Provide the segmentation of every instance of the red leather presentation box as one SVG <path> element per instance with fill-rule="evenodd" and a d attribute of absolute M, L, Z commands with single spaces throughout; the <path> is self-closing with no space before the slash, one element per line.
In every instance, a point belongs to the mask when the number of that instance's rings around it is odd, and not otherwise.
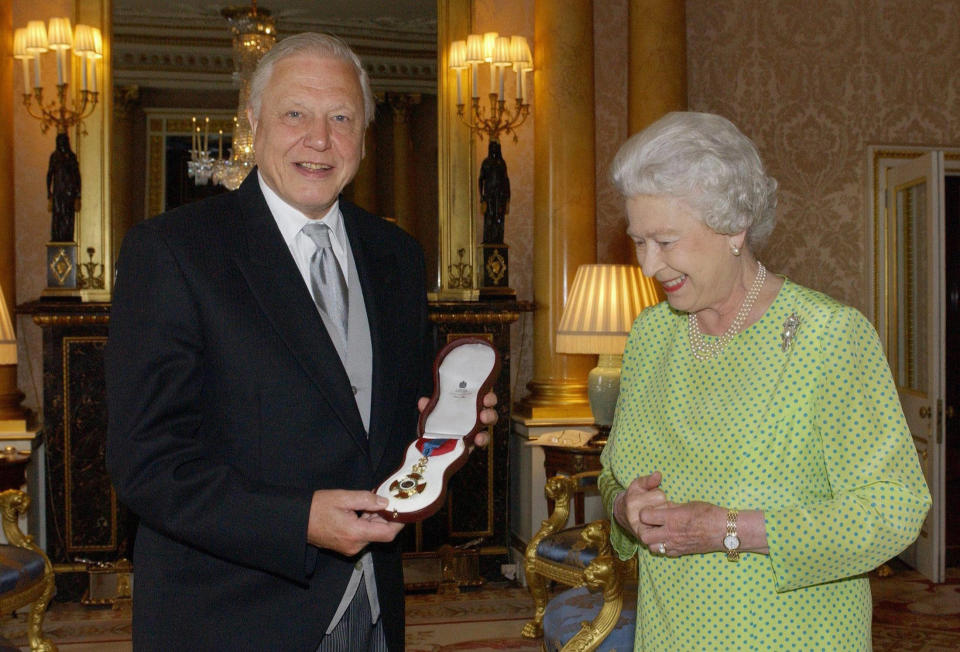
<path fill-rule="evenodd" d="M 483 398 L 490 390 L 499 373 L 500 359 L 498 352 L 488 341 L 480 338 L 464 337 L 452 341 L 438 353 L 433 365 L 434 389 L 432 397 L 420 416 L 418 426 L 419 437 L 407 449 L 404 460 L 400 467 L 378 487 L 376 493 L 387 498 L 391 502 L 380 514 L 388 520 L 408 523 L 423 520 L 440 509 L 445 498 L 447 481 L 466 461 L 475 434 L 487 427 L 480 422 Z"/>

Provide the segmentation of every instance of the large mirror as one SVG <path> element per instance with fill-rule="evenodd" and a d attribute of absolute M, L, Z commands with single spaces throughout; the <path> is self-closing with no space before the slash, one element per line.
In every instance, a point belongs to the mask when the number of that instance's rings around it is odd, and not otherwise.
<path fill-rule="evenodd" d="M 438 99 L 447 91 L 443 63 L 438 61 L 438 43 L 446 43 L 450 28 L 466 33 L 470 25 L 471 1 L 377 0 L 262 0 L 251 2 L 158 3 L 153 0 L 113 0 L 111 38 L 114 90 L 111 150 L 124 153 L 122 161 L 114 159 L 110 177 L 112 236 L 116 248 L 130 224 L 181 204 L 227 189 L 208 183 L 199 184 L 188 175 L 186 163 L 192 146 L 193 118 L 210 119 L 206 146 L 215 153 L 228 154 L 239 89 L 234 73 L 235 50 L 230 25 L 221 12 L 230 7 L 268 12 L 275 21 L 278 37 L 303 31 L 323 31 L 340 35 L 359 53 L 368 71 L 378 102 L 376 118 L 367 133 L 367 156 L 355 180 L 344 195 L 372 212 L 394 220 L 420 240 L 426 253 L 433 298 L 470 299 L 477 293 L 472 282 L 451 281 L 447 271 L 457 264 L 471 268 L 474 255 L 473 195 L 470 136 L 457 129 L 450 113 Z"/>

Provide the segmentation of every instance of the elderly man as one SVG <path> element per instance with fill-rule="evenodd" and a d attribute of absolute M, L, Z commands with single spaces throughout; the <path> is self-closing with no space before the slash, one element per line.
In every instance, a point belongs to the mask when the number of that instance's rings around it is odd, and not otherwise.
<path fill-rule="evenodd" d="M 397 466 L 416 431 L 418 398 L 426 394 L 430 359 L 423 254 L 414 240 L 394 226 L 338 198 L 355 174 L 363 154 L 363 134 L 375 108 L 367 76 L 356 55 L 336 37 L 304 33 L 283 40 L 263 58 L 252 80 L 248 115 L 253 131 L 258 166 L 237 191 L 165 213 L 130 229 L 120 254 L 107 353 L 109 424 L 107 464 L 120 497 L 140 518 L 135 549 L 134 647 L 139 650 L 398 650 L 403 648 L 403 601 L 400 553 L 394 540 L 401 527 L 374 515 L 387 502 L 370 491 Z M 486 408 L 481 419 L 493 423 L 496 412 Z"/>

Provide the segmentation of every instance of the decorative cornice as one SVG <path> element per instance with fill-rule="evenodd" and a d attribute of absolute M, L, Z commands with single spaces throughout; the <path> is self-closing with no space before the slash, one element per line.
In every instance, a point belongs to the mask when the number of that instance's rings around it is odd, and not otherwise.
<path fill-rule="evenodd" d="M 145 11 L 134 13 L 118 9 L 114 15 L 112 48 L 115 84 L 162 88 L 217 90 L 235 89 L 233 53 L 229 25 L 219 14 L 208 15 L 197 12 Z M 304 10 L 274 11 L 279 37 L 305 31 L 319 31 L 337 34 L 353 47 L 363 62 L 375 91 L 418 92 L 436 95 L 436 17 L 383 17 L 372 19 L 309 19 Z"/>

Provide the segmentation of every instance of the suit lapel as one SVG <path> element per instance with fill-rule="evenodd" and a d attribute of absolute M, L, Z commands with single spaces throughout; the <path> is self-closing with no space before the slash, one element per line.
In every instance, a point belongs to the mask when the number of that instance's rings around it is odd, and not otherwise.
<path fill-rule="evenodd" d="M 369 439 L 371 459 L 375 469 L 379 463 L 389 438 L 398 434 L 385 431 L 385 424 L 391 423 L 392 397 L 396 396 L 399 379 L 399 371 L 391 366 L 390 348 L 392 341 L 390 334 L 390 325 L 392 318 L 401 309 L 396 277 L 398 267 L 393 251 L 381 246 L 369 246 L 378 241 L 378 236 L 367 231 L 366 220 L 372 218 L 356 206 L 341 200 L 340 207 L 357 268 L 369 324 L 371 341 L 373 366 L 372 373 L 372 391 Z"/>
<path fill-rule="evenodd" d="M 306 286 L 260 190 L 257 174 L 251 172 L 238 190 L 246 247 L 237 250 L 237 263 L 261 308 L 293 355 L 338 416 L 349 434 L 364 451 L 368 450 L 366 434 L 352 393 L 349 379 Z"/>

